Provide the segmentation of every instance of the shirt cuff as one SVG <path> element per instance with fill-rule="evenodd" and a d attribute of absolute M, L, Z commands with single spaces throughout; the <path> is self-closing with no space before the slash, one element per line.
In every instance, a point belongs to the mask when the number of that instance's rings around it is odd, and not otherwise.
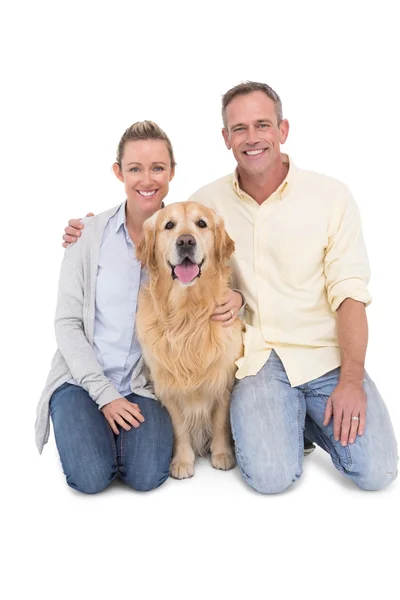
<path fill-rule="evenodd" d="M 121 393 L 112 385 L 103 391 L 101 393 L 95 401 L 98 406 L 99 410 L 109 403 L 119 398 L 123 397 Z"/>
<path fill-rule="evenodd" d="M 240 294 L 242 298 L 242 304 L 240 308 L 240 311 L 242 311 L 246 305 L 247 304 L 245 296 L 244 296 L 243 292 L 237 289 L 233 289 L 231 290 Z"/>
<path fill-rule="evenodd" d="M 363 303 L 367 307 L 372 301 L 371 297 L 367 291 L 363 292 L 359 292 L 344 294 L 340 296 L 334 297 L 331 303 L 331 308 L 334 313 L 339 308 L 343 301 L 349 298 Z"/>

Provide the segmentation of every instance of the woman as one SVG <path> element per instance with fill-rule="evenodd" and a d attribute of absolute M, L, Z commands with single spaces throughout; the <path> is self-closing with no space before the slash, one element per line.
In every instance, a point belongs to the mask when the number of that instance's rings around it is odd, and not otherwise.
<path fill-rule="evenodd" d="M 135 257 L 135 248 L 140 238 L 144 221 L 161 207 L 175 172 L 174 154 L 169 138 L 155 123 L 145 121 L 136 123 L 126 130 L 120 141 L 113 170 L 117 178 L 124 183 L 126 200 L 123 204 L 88 220 L 78 242 L 70 246 L 65 254 L 61 270 L 55 326 L 58 347 L 38 409 L 36 428 L 36 440 L 40 453 L 49 436 L 49 412 L 52 419 L 56 442 L 67 483 L 76 490 L 86 493 L 103 491 L 118 474 L 133 489 L 145 491 L 156 488 L 167 479 L 173 444 L 173 430 L 168 413 L 155 398 L 146 376 L 146 371 L 135 333 L 135 317 L 138 292 L 145 275 Z M 231 291 L 223 306 L 216 309 L 216 315 L 237 313 L 242 303 L 241 294 Z"/>

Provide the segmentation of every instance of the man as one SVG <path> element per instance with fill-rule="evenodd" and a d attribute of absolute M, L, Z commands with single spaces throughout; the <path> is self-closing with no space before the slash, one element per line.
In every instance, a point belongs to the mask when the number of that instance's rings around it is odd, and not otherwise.
<path fill-rule="evenodd" d="M 362 489 L 379 490 L 394 480 L 397 474 L 397 445 L 387 409 L 374 384 L 364 370 L 368 334 L 365 307 L 371 302 L 368 291 L 369 269 L 357 207 L 345 185 L 331 178 L 298 169 L 280 147 L 287 139 L 290 124 L 282 115 L 282 106 L 279 96 L 266 84 L 249 82 L 230 89 L 223 97 L 223 135 L 227 149 L 232 150 L 238 165 L 235 173 L 201 188 L 190 199 L 208 205 L 224 218 L 228 233 L 235 240 L 236 250 L 233 261 L 236 286 L 243 291 L 247 301 L 247 328 L 245 336 L 245 355 L 238 362 L 237 381 L 231 399 L 231 421 L 238 463 L 245 481 L 257 491 L 267 494 L 282 492 L 302 475 L 303 434 L 329 453 L 336 468 L 349 477 Z"/>

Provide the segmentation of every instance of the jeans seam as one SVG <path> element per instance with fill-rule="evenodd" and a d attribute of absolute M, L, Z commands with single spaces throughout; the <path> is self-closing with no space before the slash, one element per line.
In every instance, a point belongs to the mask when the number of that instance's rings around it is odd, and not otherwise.
<path fill-rule="evenodd" d="M 300 396 L 302 392 L 298 391 L 297 396 L 298 405 L 297 412 L 297 416 L 298 438 L 298 468 L 300 472 L 300 477 L 302 469 L 301 464 L 302 466 L 302 458 L 304 454 L 304 431 L 302 426 L 300 422 L 301 407 Z"/>
<path fill-rule="evenodd" d="M 351 453 L 348 445 L 344 446 L 344 450 L 346 457 L 347 465 L 349 469 L 351 468 L 353 463 L 352 460 Z M 315 397 L 324 398 L 327 402 L 330 396 L 326 394 L 320 393 L 317 391 L 310 388 L 307 390 L 307 394 L 311 394 Z M 342 466 L 343 469 L 346 473 L 347 469 L 346 468 Z M 331 454 L 331 458 L 333 462 L 333 458 Z M 335 448 L 334 443 L 333 446 Z M 335 466 L 337 466 L 336 464 L 335 462 Z"/>
<path fill-rule="evenodd" d="M 330 456 L 332 461 L 337 469 L 342 472 L 347 473 L 351 471 L 352 463 L 351 455 L 348 446 L 344 447 L 345 453 L 346 455 L 347 465 L 342 465 L 340 461 L 340 457 L 337 453 L 337 455 L 339 459 L 338 461 L 330 452 Z"/>
<path fill-rule="evenodd" d="M 349 469 L 349 471 L 353 464 L 350 450 L 348 443 L 344 448 L 346 456 Z M 346 471 L 347 471 L 347 469 L 343 469 Z"/>
<path fill-rule="evenodd" d="M 122 468 L 124 467 L 125 447 L 125 431 L 122 427 L 119 434 L 121 436 L 120 449 L 121 447 L 120 454 L 120 462 L 119 467 Z"/>
<path fill-rule="evenodd" d="M 233 440 L 234 440 L 235 452 L 240 469 L 241 473 L 250 481 L 251 478 L 249 476 L 245 471 L 241 453 L 239 446 L 237 445 L 236 438 L 236 434 L 232 419 L 230 419 L 231 423 L 231 428 Z"/>
<path fill-rule="evenodd" d="M 113 465 L 118 467 L 118 463 L 116 445 L 115 441 L 114 434 L 108 422 L 106 422 L 108 432 L 111 445 L 114 463 L 115 464 Z"/>
<path fill-rule="evenodd" d="M 307 394 L 310 394 L 316 397 L 324 398 L 329 399 L 329 396 L 326 394 L 324 394 L 312 389 L 307 389 Z"/>

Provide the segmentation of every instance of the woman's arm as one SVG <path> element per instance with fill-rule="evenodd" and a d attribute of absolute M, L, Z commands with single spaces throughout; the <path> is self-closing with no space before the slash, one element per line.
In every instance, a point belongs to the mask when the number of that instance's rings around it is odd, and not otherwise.
<path fill-rule="evenodd" d="M 85 334 L 83 322 L 83 314 L 85 287 L 87 288 L 90 284 L 89 280 L 90 274 L 84 272 L 84 257 L 85 241 L 83 237 L 66 249 L 60 273 L 55 321 L 55 333 L 58 346 L 76 382 L 85 389 L 100 408 L 121 396 L 110 380 L 105 376 L 102 368 L 97 359 L 93 349 L 89 343 Z"/>

